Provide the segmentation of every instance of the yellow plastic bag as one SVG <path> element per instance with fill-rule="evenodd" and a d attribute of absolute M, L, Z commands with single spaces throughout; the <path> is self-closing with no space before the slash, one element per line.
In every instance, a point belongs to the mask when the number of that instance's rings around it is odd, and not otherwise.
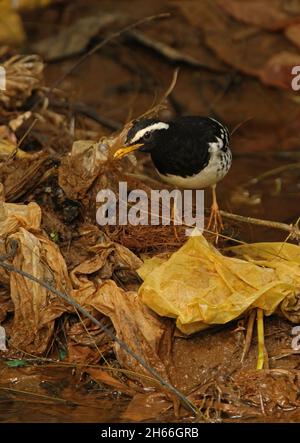
<path fill-rule="evenodd" d="M 271 315 L 284 299 L 282 312 L 293 321 L 300 321 L 300 263 L 300 247 L 291 244 L 279 243 L 263 243 L 231 248 L 231 252 L 248 258 L 244 259 L 224 256 L 201 236 L 191 237 L 185 244 L 165 262 L 156 258 L 146 261 L 139 270 L 139 274 L 144 281 L 139 291 L 139 295 L 144 303 L 160 315 L 176 318 L 177 327 L 184 333 L 190 334 L 215 324 L 224 324 L 240 316 L 251 308 L 258 307 L 264 310 L 266 315 Z"/>

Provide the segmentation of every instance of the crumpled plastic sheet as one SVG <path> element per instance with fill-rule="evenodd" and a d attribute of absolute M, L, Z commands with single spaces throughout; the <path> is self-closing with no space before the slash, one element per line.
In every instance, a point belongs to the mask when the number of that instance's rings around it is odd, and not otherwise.
<path fill-rule="evenodd" d="M 206 328 L 211 325 L 224 324 L 243 315 L 246 311 L 252 308 L 260 308 L 264 310 L 265 315 L 271 315 L 278 307 L 289 320 L 296 322 L 300 322 L 300 247 L 292 244 L 284 243 L 259 243 L 230 248 L 231 253 L 238 257 L 229 257 L 223 255 L 200 235 L 192 237 L 176 252 L 166 261 L 159 258 L 154 258 L 145 262 L 138 272 L 144 281 L 139 291 L 139 297 L 148 306 L 160 315 L 175 318 L 177 327 L 185 334 L 190 334 Z"/>

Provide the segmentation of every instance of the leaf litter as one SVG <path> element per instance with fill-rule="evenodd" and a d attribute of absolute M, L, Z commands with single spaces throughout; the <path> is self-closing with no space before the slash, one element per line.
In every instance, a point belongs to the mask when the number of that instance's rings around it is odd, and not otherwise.
<path fill-rule="evenodd" d="M 234 355 L 242 356 L 245 339 L 246 322 L 253 309 L 262 309 L 266 315 L 281 314 L 269 327 L 276 332 L 276 326 L 285 329 L 288 340 L 288 328 L 281 315 L 293 323 L 299 323 L 299 246 L 283 242 L 247 244 L 230 248 L 224 239 L 219 251 L 211 245 L 213 236 L 195 236 L 186 241 L 183 226 L 175 234 L 173 226 L 156 227 L 128 226 L 101 229 L 95 222 L 96 196 L 99 189 L 110 188 L 118 193 L 118 181 L 127 181 L 129 190 L 138 188 L 150 193 L 152 182 L 138 178 L 144 171 L 133 156 L 118 162 L 112 161 L 113 154 L 123 142 L 131 122 L 118 134 L 78 140 L 77 133 L 90 134 L 95 132 L 85 119 L 80 120 L 81 128 L 73 129 L 74 117 L 49 102 L 43 79 L 44 62 L 37 55 L 6 57 L 8 88 L 1 96 L 1 179 L 2 185 L 0 214 L 1 256 L 8 263 L 70 296 L 160 375 L 163 380 L 179 389 L 194 408 L 199 410 L 201 420 L 215 421 L 236 416 L 249 418 L 299 407 L 299 378 L 294 361 L 285 369 L 267 368 L 256 372 L 256 346 L 252 345 L 243 366 Z M 192 420 L 191 413 L 137 360 L 94 323 L 48 289 L 22 275 L 1 268 L 0 319 L 6 333 L 2 342 L 2 355 L 11 368 L 2 369 L 3 382 L 11 380 L 9 370 L 25 365 L 19 376 L 25 387 L 30 378 L 40 381 L 36 365 L 49 363 L 50 367 L 74 368 L 82 388 L 92 383 L 104 392 L 105 386 L 130 398 L 121 412 L 123 419 L 146 420 L 161 416 Z M 233 68 L 256 78 L 244 80 L 256 90 L 264 87 L 258 81 L 283 89 L 287 83 L 287 68 L 298 52 L 278 35 L 266 34 L 274 26 L 293 38 L 297 12 L 282 11 L 282 2 L 278 1 L 272 17 L 261 17 L 255 9 L 257 1 L 247 5 L 258 19 L 252 22 L 251 14 L 239 10 L 235 1 L 216 3 L 236 19 L 229 41 L 223 38 L 231 18 L 218 14 L 212 19 L 213 5 L 206 9 L 205 15 L 190 13 L 190 2 L 173 2 L 195 26 L 201 29 L 202 55 L 206 54 L 208 70 L 222 72 Z M 173 49 L 171 39 L 161 44 L 145 29 L 145 36 L 133 32 L 127 36 L 159 52 L 164 58 L 197 66 L 199 55 L 194 51 L 189 55 L 183 46 Z M 46 38 L 40 51 L 47 59 L 68 57 L 78 51 L 60 45 L 65 36 L 60 34 L 51 38 L 58 42 L 52 55 Z M 83 32 L 75 46 L 81 52 L 99 29 L 100 25 L 87 34 Z M 209 351 L 215 340 L 221 339 L 226 336 L 220 361 Z M 59 395 L 79 403 L 84 397 L 62 385 Z M 251 52 L 259 40 L 265 42 L 257 59 Z M 18 143 L 36 118 L 37 122 L 29 132 L 20 149 Z M 279 65 L 285 66 L 276 80 L 271 72 Z M 288 100 L 281 92 L 273 91 L 274 99 Z M 246 60 L 242 47 L 250 39 Z M 273 343 L 265 336 L 267 350 L 272 349 Z M 210 33 L 213 26 L 221 30 L 220 35 Z M 72 36 L 77 23 L 65 32 Z M 239 20 L 249 22 L 249 27 L 241 27 Z M 42 397 L 41 388 L 36 385 L 35 392 Z M 221 361 L 224 356 L 229 359 L 227 367 Z M 54 90 L 52 94 L 59 98 L 62 92 Z M 11 254 L 11 244 L 17 246 Z M 51 391 L 51 382 L 45 389 Z M 171 94 L 176 97 L 177 87 Z"/>

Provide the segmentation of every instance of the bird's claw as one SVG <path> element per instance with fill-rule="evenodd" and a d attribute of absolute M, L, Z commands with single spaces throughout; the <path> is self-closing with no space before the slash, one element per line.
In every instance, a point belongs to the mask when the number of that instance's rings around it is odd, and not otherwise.
<path fill-rule="evenodd" d="M 222 219 L 219 208 L 217 204 L 213 204 L 211 208 L 211 211 L 209 221 L 207 226 L 207 230 L 212 232 L 216 234 L 215 243 L 218 243 L 219 235 L 219 234 L 224 228 L 223 222 Z"/>

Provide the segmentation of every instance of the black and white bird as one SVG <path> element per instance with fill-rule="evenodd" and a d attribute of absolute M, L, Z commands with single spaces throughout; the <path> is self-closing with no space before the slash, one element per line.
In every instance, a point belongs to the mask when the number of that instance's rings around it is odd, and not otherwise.
<path fill-rule="evenodd" d="M 175 118 L 167 123 L 156 119 L 141 119 L 134 121 L 127 134 L 125 145 L 114 154 L 114 158 L 120 158 L 133 151 L 138 150 L 149 154 L 160 178 L 165 182 L 180 188 L 189 189 L 200 189 L 212 187 L 213 200 L 208 227 L 216 231 L 223 227 L 216 198 L 216 184 L 223 179 L 231 167 L 232 159 L 232 154 L 229 147 L 229 131 L 221 122 L 209 117 L 188 116 Z"/>

